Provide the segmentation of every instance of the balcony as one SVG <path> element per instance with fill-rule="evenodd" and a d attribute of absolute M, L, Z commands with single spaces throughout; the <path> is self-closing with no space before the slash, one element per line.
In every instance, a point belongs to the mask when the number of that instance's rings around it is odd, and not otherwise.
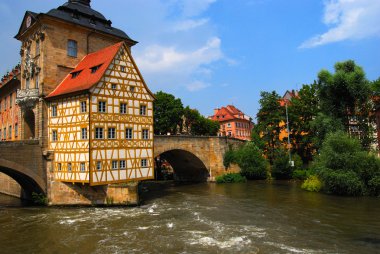
<path fill-rule="evenodd" d="M 35 103 L 38 101 L 39 97 L 39 90 L 37 89 L 20 89 L 18 90 L 17 91 L 16 104 L 23 108 L 30 108 L 34 107 Z"/>

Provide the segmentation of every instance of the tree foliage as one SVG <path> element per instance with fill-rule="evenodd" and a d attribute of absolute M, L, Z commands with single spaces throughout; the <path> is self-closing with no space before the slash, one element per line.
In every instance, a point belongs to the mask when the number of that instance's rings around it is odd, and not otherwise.
<path fill-rule="evenodd" d="M 286 120 L 285 115 L 285 108 L 280 105 L 280 101 L 281 97 L 274 91 L 270 93 L 268 92 L 261 92 L 260 107 L 259 111 L 257 115 L 257 124 L 256 129 L 260 135 L 262 140 L 265 144 L 264 152 L 268 159 L 271 165 L 273 164 L 274 154 L 276 149 L 280 146 L 281 142 L 279 138 L 280 132 L 285 128 L 283 124 Z"/>
<path fill-rule="evenodd" d="M 293 175 L 293 171 L 302 169 L 303 163 L 301 157 L 296 154 L 292 154 L 292 161 L 294 161 L 294 167 L 292 167 L 289 161 L 290 160 L 289 156 L 289 152 L 283 148 L 280 148 L 276 150 L 275 154 L 275 158 L 273 163 L 271 172 L 272 176 L 276 179 L 291 179 Z"/>
<path fill-rule="evenodd" d="M 343 62 L 337 62 L 335 65 L 335 73 L 331 73 L 326 70 L 319 71 L 318 79 L 320 106 L 323 113 L 341 121 L 342 122 L 346 132 L 349 132 L 350 125 L 352 121 L 356 121 L 358 125 L 358 132 L 363 147 L 369 149 L 371 143 L 374 142 L 372 124 L 374 119 L 370 117 L 370 111 L 372 110 L 371 95 L 371 89 L 370 84 L 366 78 L 365 73 L 361 67 L 355 64 L 354 60 L 350 60 Z"/>
<path fill-rule="evenodd" d="M 155 94 L 156 98 L 154 105 L 154 130 L 155 134 L 163 134 L 172 133 L 176 134 L 178 130 L 178 126 L 182 125 L 183 105 L 180 98 L 176 98 L 170 94 L 160 91 Z"/>
<path fill-rule="evenodd" d="M 380 190 L 380 186 L 372 187 L 372 183 L 378 181 L 376 180 L 380 175 L 380 160 L 373 155 L 363 150 L 362 146 L 358 140 L 350 137 L 342 131 L 328 134 L 324 143 L 323 144 L 320 155 L 317 158 L 313 166 L 322 182 L 324 191 L 334 194 L 343 195 L 354 195 L 373 194 Z"/>

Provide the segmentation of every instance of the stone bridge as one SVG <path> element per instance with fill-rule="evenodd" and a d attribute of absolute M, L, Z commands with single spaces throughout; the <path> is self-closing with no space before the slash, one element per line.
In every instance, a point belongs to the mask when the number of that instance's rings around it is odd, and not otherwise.
<path fill-rule="evenodd" d="M 40 193 L 45 193 L 47 184 L 46 177 L 46 167 L 44 164 L 44 159 L 42 154 L 42 150 L 37 140 L 29 140 L 27 141 L 22 141 L 0 142 L 0 171 L 11 177 L 19 183 L 23 190 L 23 198 L 30 199 L 30 197 L 33 192 Z"/>
<path fill-rule="evenodd" d="M 236 165 L 226 170 L 223 164 L 223 156 L 230 146 L 235 147 L 240 146 L 246 142 L 244 141 L 223 137 L 186 136 L 155 136 L 154 147 L 154 158 L 160 157 L 168 161 L 174 169 L 176 177 L 176 180 L 185 181 L 214 181 L 215 177 L 230 172 L 235 172 L 239 170 Z"/>
<path fill-rule="evenodd" d="M 229 172 L 238 170 L 238 168 L 231 168 L 226 170 L 223 165 L 223 156 L 227 149 L 231 146 L 235 147 L 244 144 L 244 141 L 222 137 L 205 137 L 183 136 L 155 136 L 154 149 L 154 158 L 158 157 L 166 159 L 172 166 L 176 174 L 176 179 L 182 181 L 213 181 L 216 176 Z M 41 193 L 48 193 L 49 180 L 48 163 L 51 159 L 51 154 L 45 156 L 38 140 L 26 140 L 24 141 L 0 142 L 0 172 L 4 173 L 18 182 L 23 190 L 23 198 L 30 199 L 32 192 Z"/>

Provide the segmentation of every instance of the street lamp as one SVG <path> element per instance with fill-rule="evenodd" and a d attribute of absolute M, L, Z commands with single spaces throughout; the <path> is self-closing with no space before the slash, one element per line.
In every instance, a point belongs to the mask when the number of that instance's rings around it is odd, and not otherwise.
<path fill-rule="evenodd" d="M 288 108 L 287 106 L 288 100 L 285 101 L 286 113 L 287 128 L 288 138 L 288 142 L 289 158 L 289 163 L 291 167 L 294 167 L 294 162 L 292 160 L 291 154 L 290 137 L 289 119 L 288 116 Z"/>

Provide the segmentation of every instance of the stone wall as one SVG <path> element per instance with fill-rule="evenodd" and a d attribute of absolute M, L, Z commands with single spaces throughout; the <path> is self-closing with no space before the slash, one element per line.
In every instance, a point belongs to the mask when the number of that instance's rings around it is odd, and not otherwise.
<path fill-rule="evenodd" d="M 120 185 L 91 186 L 87 184 L 78 184 L 58 182 L 52 182 L 50 185 L 48 199 L 49 205 L 61 205 L 65 206 L 80 205 L 139 205 L 138 192 L 138 187 L 137 183 L 132 183 Z"/>
<path fill-rule="evenodd" d="M 14 179 L 3 173 L 0 173 L 0 193 L 3 194 L 9 195 L 15 197 L 20 198 L 22 194 L 22 190 L 21 187 Z"/>

